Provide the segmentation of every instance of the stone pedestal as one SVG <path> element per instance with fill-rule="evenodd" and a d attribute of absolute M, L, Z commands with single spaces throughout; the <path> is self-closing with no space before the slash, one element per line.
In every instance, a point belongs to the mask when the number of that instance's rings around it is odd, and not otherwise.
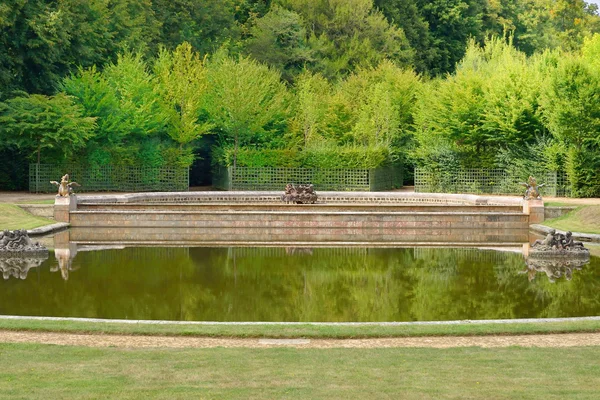
<path fill-rule="evenodd" d="M 77 209 L 77 197 L 74 195 L 66 197 L 60 196 L 56 196 L 54 207 L 54 218 L 57 222 L 61 222 L 70 223 L 70 212 Z"/>
<path fill-rule="evenodd" d="M 542 223 L 545 219 L 544 212 L 544 205 L 543 200 L 525 200 L 523 204 L 523 208 L 524 214 L 529 215 L 529 224 L 538 224 Z"/>

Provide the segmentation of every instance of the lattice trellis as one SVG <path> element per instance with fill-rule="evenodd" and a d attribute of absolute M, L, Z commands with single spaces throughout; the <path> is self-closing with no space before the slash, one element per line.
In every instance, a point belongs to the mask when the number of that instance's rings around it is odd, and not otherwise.
<path fill-rule="evenodd" d="M 213 187 L 224 190 L 282 190 L 287 183 L 300 184 L 313 184 L 317 190 L 348 191 L 380 191 L 402 186 L 402 175 L 401 168 L 397 167 L 383 168 L 371 170 L 367 169 L 358 169 L 354 170 L 344 169 L 318 169 L 296 168 L 248 167 L 227 167 L 216 167 L 213 176 Z"/>
<path fill-rule="evenodd" d="M 53 192 L 58 189 L 50 183 L 51 179 L 58 182 L 64 174 L 68 173 L 71 180 L 83 185 L 74 191 L 78 192 L 105 191 L 124 191 L 131 192 L 154 191 L 189 191 L 189 169 L 177 167 L 129 167 L 99 166 L 91 167 L 74 164 L 65 165 L 47 164 L 30 164 L 29 173 L 29 192 Z"/>
<path fill-rule="evenodd" d="M 519 195 L 525 193 L 525 188 L 518 183 L 527 181 L 527 176 L 515 176 L 502 169 L 482 169 L 442 170 L 434 171 L 416 167 L 414 175 L 415 183 L 415 192 L 426 193 L 463 193 L 482 194 Z M 542 172 L 533 173 L 539 184 L 546 184 L 539 190 L 543 195 L 552 197 L 570 195 L 570 190 L 566 185 L 566 177 L 554 171 Z"/>

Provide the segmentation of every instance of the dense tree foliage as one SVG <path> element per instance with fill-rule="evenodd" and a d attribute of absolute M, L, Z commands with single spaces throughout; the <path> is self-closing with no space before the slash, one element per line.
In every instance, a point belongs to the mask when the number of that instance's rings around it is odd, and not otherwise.
<path fill-rule="evenodd" d="M 42 0 L 14 0 L 0 5 L 0 152 L 23 160 L 58 161 L 74 156 L 86 163 L 100 165 L 189 166 L 201 156 L 221 164 L 372 167 L 399 160 L 429 168 L 498 167 L 519 170 L 566 170 L 576 196 L 599 195 L 600 146 L 599 101 L 600 18 L 597 7 L 582 0 Z M 13 188 L 20 185 L 2 183 L 24 174 L 0 170 L 2 185 Z"/>

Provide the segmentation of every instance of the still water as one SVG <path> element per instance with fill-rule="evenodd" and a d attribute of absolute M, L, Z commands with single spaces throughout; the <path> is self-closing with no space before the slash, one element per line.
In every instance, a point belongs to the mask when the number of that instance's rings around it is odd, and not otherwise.
<path fill-rule="evenodd" d="M 522 254 L 489 250 L 439 248 L 369 249 L 360 248 L 316 249 L 285 248 L 124 248 L 78 252 L 74 259 L 59 264 L 53 253 L 38 265 L 10 265 L 10 261 L 0 259 L 0 268 L 4 276 L 0 281 L 0 314 L 11 315 L 170 320 L 213 321 L 405 321 L 593 316 L 600 315 L 600 258 L 594 257 L 586 265 L 552 266 L 527 266 Z"/>

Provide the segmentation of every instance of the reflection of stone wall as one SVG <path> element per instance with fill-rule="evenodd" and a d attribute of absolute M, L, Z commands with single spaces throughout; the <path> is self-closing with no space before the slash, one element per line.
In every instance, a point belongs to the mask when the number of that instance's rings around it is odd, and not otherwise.
<path fill-rule="evenodd" d="M 495 263 L 503 261 L 507 259 L 507 253 L 499 251 L 490 250 L 488 251 L 471 248 L 451 248 L 447 249 L 444 249 L 445 254 L 449 254 L 460 259 L 474 262 Z M 431 259 L 433 255 L 439 253 L 439 249 L 431 248 L 414 248 L 414 254 L 416 259 L 429 260 Z"/>
<path fill-rule="evenodd" d="M 253 257 L 274 258 L 283 257 L 287 255 L 291 255 L 310 254 L 310 252 L 301 250 L 312 250 L 308 248 L 287 247 L 285 248 L 279 247 L 232 247 L 227 251 L 230 257 L 234 255 L 238 258 Z M 325 250 L 328 256 L 348 256 L 352 257 L 359 256 L 367 256 L 369 249 L 356 247 L 337 247 L 319 250 L 321 255 Z"/>

